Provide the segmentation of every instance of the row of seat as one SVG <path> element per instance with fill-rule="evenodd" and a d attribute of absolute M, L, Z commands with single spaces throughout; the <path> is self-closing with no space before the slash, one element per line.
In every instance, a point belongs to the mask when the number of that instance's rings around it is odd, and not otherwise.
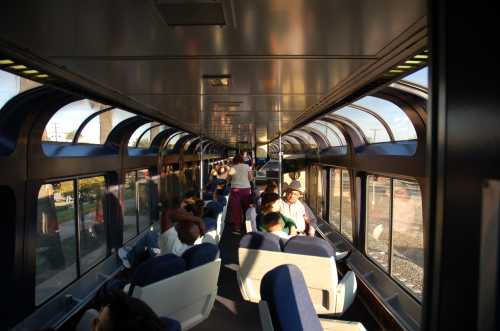
<path fill-rule="evenodd" d="M 347 310 L 355 299 L 357 288 L 356 277 L 352 271 L 347 272 L 339 282 L 335 258 L 335 250 L 323 239 L 316 237 L 299 236 L 293 237 L 286 242 L 271 233 L 259 232 L 251 232 L 241 238 L 238 254 L 239 258 L 239 267 L 237 273 L 238 284 L 242 295 L 245 300 L 257 303 L 261 301 L 260 288 L 263 279 L 266 274 L 278 266 L 285 264 L 295 265 L 302 271 L 305 282 L 316 312 L 320 314 L 339 316 Z"/>
<path fill-rule="evenodd" d="M 329 319 L 319 319 L 314 309 L 308 286 L 301 270 L 295 265 L 286 264 L 276 267 L 265 274 L 260 287 L 260 292 L 262 299 L 259 303 L 259 314 L 263 331 L 362 331 L 366 331 L 363 325 L 358 322 L 345 321 Z"/>

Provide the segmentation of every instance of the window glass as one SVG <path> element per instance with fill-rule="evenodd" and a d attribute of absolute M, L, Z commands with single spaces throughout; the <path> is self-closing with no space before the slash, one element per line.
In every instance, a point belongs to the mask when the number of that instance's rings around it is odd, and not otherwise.
<path fill-rule="evenodd" d="M 326 121 L 320 120 L 318 120 L 313 123 L 317 123 L 328 127 L 335 135 L 339 141 L 341 146 L 343 146 L 347 145 L 345 138 L 343 134 L 337 126 L 332 123 Z"/>
<path fill-rule="evenodd" d="M 367 113 L 358 109 L 347 106 L 340 109 L 334 112 L 335 116 L 336 115 L 342 116 L 349 119 L 355 123 L 360 127 L 367 139 L 369 143 L 387 142 L 391 140 L 386 130 L 382 124 L 374 116 Z"/>
<path fill-rule="evenodd" d="M 305 143 L 308 148 L 317 148 L 317 143 L 315 139 L 309 134 L 303 131 L 298 130 L 291 132 L 290 136 L 294 136 L 299 138 L 300 139 Z"/>
<path fill-rule="evenodd" d="M 332 168 L 330 172 L 330 213 L 329 218 L 331 223 L 339 230 L 340 230 L 341 194 L 341 170 L 336 168 Z"/>
<path fill-rule="evenodd" d="M 318 167 L 317 169 L 318 171 L 318 179 L 317 177 L 318 182 L 317 186 L 318 194 L 317 208 L 316 212 L 322 219 L 326 219 L 326 193 L 325 188 L 326 174 L 326 170 L 322 170 L 322 169 Z"/>
<path fill-rule="evenodd" d="M 423 265 L 424 261 L 423 246 L 423 221 L 421 192 L 419 186 L 416 182 L 399 180 L 394 179 L 393 197 L 393 232 L 392 237 L 393 243 L 392 272 L 392 276 L 400 281 L 406 287 L 420 299 L 422 298 L 423 282 Z"/>
<path fill-rule="evenodd" d="M 402 79 L 403 81 L 407 81 L 421 86 L 427 88 L 428 88 L 428 67 L 425 67 L 407 76 Z"/>
<path fill-rule="evenodd" d="M 341 211 L 341 233 L 345 235 L 348 239 L 353 240 L 352 218 L 351 203 L 350 179 L 348 170 L 342 169 L 342 188 Z"/>
<path fill-rule="evenodd" d="M 36 276 L 35 303 L 38 305 L 63 288 L 77 277 L 76 256 L 75 213 L 73 181 L 65 181 L 50 184 L 46 184 L 41 187 L 38 194 L 37 211 L 37 238 L 36 261 Z"/>
<path fill-rule="evenodd" d="M 124 213 L 124 243 L 137 235 L 137 224 L 136 185 L 136 173 L 137 172 L 134 171 L 126 173 L 124 187 L 124 201 L 123 205 Z"/>
<path fill-rule="evenodd" d="M 149 148 L 152 142 L 158 134 L 167 129 L 169 129 L 169 127 L 165 125 L 159 125 L 151 127 L 146 133 L 145 131 L 144 135 L 140 138 L 140 140 L 138 143 L 137 147 L 144 148 Z"/>
<path fill-rule="evenodd" d="M 340 139 L 332 129 L 331 129 L 327 126 L 321 123 L 316 122 L 312 122 L 305 126 L 306 128 L 308 127 L 313 129 L 325 139 L 329 146 L 338 146 L 342 145 L 342 143 Z"/>
<path fill-rule="evenodd" d="M 194 138 L 189 140 L 185 143 L 183 147 L 185 152 L 186 151 L 187 151 L 190 146 L 193 142 L 198 141 L 196 137 Z"/>
<path fill-rule="evenodd" d="M 172 150 L 179 139 L 189 134 L 187 133 L 174 133 L 167 141 L 167 145 L 166 150 Z"/>
<path fill-rule="evenodd" d="M 366 202 L 367 206 L 366 227 L 366 248 L 367 254 L 371 257 L 381 266 L 387 271 L 389 266 L 389 248 L 390 226 L 391 192 L 391 179 L 389 178 L 370 175 L 367 178 L 367 198 Z"/>
<path fill-rule="evenodd" d="M 407 115 L 395 104 L 386 100 L 377 97 L 367 96 L 355 102 L 354 104 L 367 108 L 376 113 L 385 120 L 391 129 L 394 136 L 395 140 L 409 140 L 418 138 L 414 127 Z"/>
<path fill-rule="evenodd" d="M 116 125 L 128 118 L 135 116 L 135 114 L 116 108 L 111 110 L 103 112 L 95 117 L 86 124 L 77 140 L 78 143 L 104 144 L 109 134 Z"/>
<path fill-rule="evenodd" d="M 78 195 L 80 246 L 80 267 L 81 273 L 85 272 L 97 263 L 106 257 L 107 253 L 106 238 L 106 228 L 104 216 L 104 205 L 105 179 L 102 175 L 98 177 L 78 179 Z"/>
<path fill-rule="evenodd" d="M 108 106 L 86 99 L 67 104 L 56 112 L 49 121 L 46 126 L 41 140 L 47 141 L 60 142 L 72 142 L 77 130 L 82 122 L 89 116 L 98 111 L 108 107 Z"/>
<path fill-rule="evenodd" d="M 144 144 L 149 142 L 151 141 L 147 138 L 151 138 L 150 137 L 147 131 L 151 132 L 150 131 L 150 129 L 155 127 L 159 125 L 159 123 L 157 122 L 149 122 L 139 127 L 134 131 L 129 140 L 128 146 L 131 147 L 136 147 L 139 138 L 145 138 Z M 142 137 L 140 136 L 144 133 L 146 133 Z M 145 147 L 149 147 L 149 145 Z"/>
<path fill-rule="evenodd" d="M 138 206 L 139 228 L 139 232 L 145 229 L 151 224 L 151 207 L 152 209 L 150 198 L 150 178 L 148 170 L 146 169 L 137 171 L 137 181 L 136 185 L 138 194 Z"/>
<path fill-rule="evenodd" d="M 17 95 L 23 92 L 36 87 L 40 86 L 41 84 L 10 73 L 5 71 L 0 70 L 0 109 L 11 99 Z"/>

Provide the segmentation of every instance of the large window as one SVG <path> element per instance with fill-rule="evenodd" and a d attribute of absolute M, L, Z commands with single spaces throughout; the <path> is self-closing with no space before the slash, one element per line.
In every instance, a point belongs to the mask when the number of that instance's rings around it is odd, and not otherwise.
<path fill-rule="evenodd" d="M 330 197 L 329 220 L 342 234 L 352 241 L 353 239 L 352 212 L 351 207 L 351 184 L 349 171 L 345 169 L 333 168 L 330 171 Z"/>
<path fill-rule="evenodd" d="M 151 203 L 151 189 L 152 183 L 147 169 L 141 169 L 143 170 L 131 171 L 126 173 L 123 193 L 124 197 L 123 203 L 124 207 L 124 242 L 125 242 L 136 236 L 139 232 L 147 228 L 151 223 L 152 208 Z"/>
<path fill-rule="evenodd" d="M 37 214 L 36 286 L 35 301 L 37 305 L 41 304 L 106 257 L 107 253 L 103 198 L 105 189 L 105 181 L 103 176 L 98 177 L 78 179 L 43 184 L 38 193 Z"/>
<path fill-rule="evenodd" d="M 394 278 L 418 298 L 421 299 L 423 287 L 423 225 L 421 191 L 418 184 L 413 181 L 394 179 L 370 175 L 367 178 L 367 219 L 366 248 L 367 254 Z"/>

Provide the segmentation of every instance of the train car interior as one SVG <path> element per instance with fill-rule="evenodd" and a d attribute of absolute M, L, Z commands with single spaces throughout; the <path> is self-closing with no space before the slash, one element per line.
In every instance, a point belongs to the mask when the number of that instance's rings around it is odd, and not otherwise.
<path fill-rule="evenodd" d="M 0 280 L 0 330 L 24 331 L 157 330 L 306 330 L 499 330 L 500 192 L 499 108 L 496 11 L 485 1 L 411 0 L 16 0 L 0 4 L 0 238 L 3 264 Z"/>

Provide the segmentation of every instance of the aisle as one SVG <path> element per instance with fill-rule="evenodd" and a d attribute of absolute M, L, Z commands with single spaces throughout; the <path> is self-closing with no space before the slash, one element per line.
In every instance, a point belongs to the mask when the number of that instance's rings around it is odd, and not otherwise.
<path fill-rule="evenodd" d="M 243 300 L 237 284 L 236 273 L 225 266 L 230 264 L 237 265 L 238 261 L 237 251 L 240 237 L 233 235 L 228 227 L 226 226 L 220 246 L 222 263 L 218 286 L 219 288 L 214 307 L 208 319 L 196 327 L 192 329 L 196 331 L 215 330 L 261 330 L 257 304 L 250 303 Z"/>

